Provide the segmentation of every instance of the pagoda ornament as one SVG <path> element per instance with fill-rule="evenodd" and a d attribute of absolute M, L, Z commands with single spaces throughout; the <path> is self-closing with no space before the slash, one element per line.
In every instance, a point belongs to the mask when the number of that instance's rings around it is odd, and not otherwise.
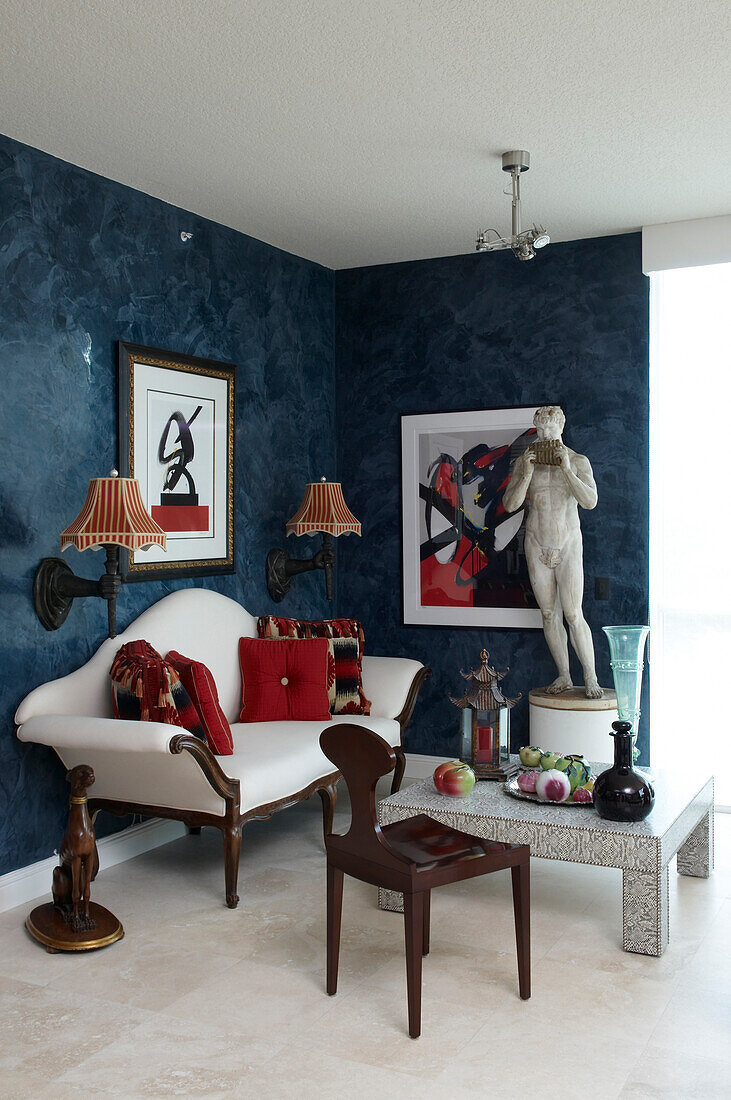
<path fill-rule="evenodd" d="M 467 682 L 469 688 L 459 700 L 449 695 L 451 702 L 461 710 L 461 759 L 469 763 L 478 778 L 503 781 L 518 771 L 519 763 L 510 760 L 510 709 L 522 698 L 521 694 L 512 699 L 505 696 L 499 685 L 509 670 L 500 673 L 489 665 L 489 651 L 482 649 L 480 669 L 460 673 Z"/>

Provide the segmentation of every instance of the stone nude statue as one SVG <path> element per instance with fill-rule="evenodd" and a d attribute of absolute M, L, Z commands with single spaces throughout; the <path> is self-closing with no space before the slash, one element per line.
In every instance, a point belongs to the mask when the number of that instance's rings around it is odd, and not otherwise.
<path fill-rule="evenodd" d="M 583 584 L 583 548 L 578 508 L 594 509 L 598 498 L 591 466 L 587 458 L 566 447 L 561 438 L 566 419 L 559 406 L 546 406 L 537 410 L 533 422 L 537 429 L 537 439 L 516 462 L 502 500 L 506 511 L 513 512 L 520 508 L 529 494 L 530 503 L 526 522 L 525 549 L 531 585 L 542 615 L 545 638 L 558 670 L 558 677 L 545 689 L 548 694 L 559 694 L 573 687 L 570 672 L 567 634 L 562 619 L 568 624 L 571 642 L 583 669 L 586 697 L 599 699 L 604 693 L 597 680 L 592 636 L 582 612 Z"/>

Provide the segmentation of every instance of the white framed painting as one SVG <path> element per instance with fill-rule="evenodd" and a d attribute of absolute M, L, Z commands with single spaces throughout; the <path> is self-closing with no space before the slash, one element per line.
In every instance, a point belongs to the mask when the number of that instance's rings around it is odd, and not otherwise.
<path fill-rule="evenodd" d="M 536 629 L 542 627 L 541 615 L 531 588 L 524 549 L 525 505 L 513 513 L 506 513 L 502 501 L 514 463 L 537 436 L 532 420 L 538 405 L 401 416 L 402 458 L 403 616 L 404 625 L 514 629 Z"/>
<path fill-rule="evenodd" d="M 234 465 L 234 365 L 121 342 L 119 346 L 119 411 L 120 473 L 138 479 L 142 498 L 147 510 L 167 534 L 167 552 L 156 546 L 130 553 L 124 569 L 128 580 L 146 580 L 169 577 L 229 573 L 234 571 L 233 477 Z"/>

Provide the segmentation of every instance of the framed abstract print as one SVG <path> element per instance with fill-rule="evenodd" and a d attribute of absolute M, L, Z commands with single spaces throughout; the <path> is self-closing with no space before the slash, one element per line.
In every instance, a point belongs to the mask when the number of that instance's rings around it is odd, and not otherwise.
<path fill-rule="evenodd" d="M 119 411 L 120 473 L 139 479 L 142 500 L 155 521 L 167 532 L 167 553 L 157 546 L 129 554 L 123 569 L 129 581 L 234 572 L 233 472 L 234 468 L 234 365 L 121 342 L 119 346 Z"/>
<path fill-rule="evenodd" d="M 532 420 L 538 406 L 402 416 L 403 619 L 405 624 L 441 626 L 514 629 L 541 628 L 542 622 L 529 580 L 524 547 L 525 506 L 509 515 L 501 503 L 515 460 L 537 436 Z"/>

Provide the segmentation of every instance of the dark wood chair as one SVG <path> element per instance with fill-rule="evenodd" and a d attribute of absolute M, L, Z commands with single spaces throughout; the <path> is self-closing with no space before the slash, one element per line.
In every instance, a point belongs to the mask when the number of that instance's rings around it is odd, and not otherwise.
<path fill-rule="evenodd" d="M 452 829 L 423 814 L 381 828 L 377 821 L 375 791 L 378 779 L 394 770 L 397 755 L 383 738 L 362 726 L 339 724 L 327 728 L 320 736 L 321 751 L 333 762 L 346 780 L 350 796 L 352 819 L 348 832 L 341 835 L 330 832 L 325 839 L 327 855 L 327 993 L 336 994 L 344 874 L 403 894 L 404 902 L 409 1034 L 416 1039 L 421 1031 L 421 992 L 422 956 L 429 953 L 430 897 L 432 888 L 507 868 L 511 868 L 520 998 L 530 998 L 530 950 L 529 847 L 485 840 Z"/>

